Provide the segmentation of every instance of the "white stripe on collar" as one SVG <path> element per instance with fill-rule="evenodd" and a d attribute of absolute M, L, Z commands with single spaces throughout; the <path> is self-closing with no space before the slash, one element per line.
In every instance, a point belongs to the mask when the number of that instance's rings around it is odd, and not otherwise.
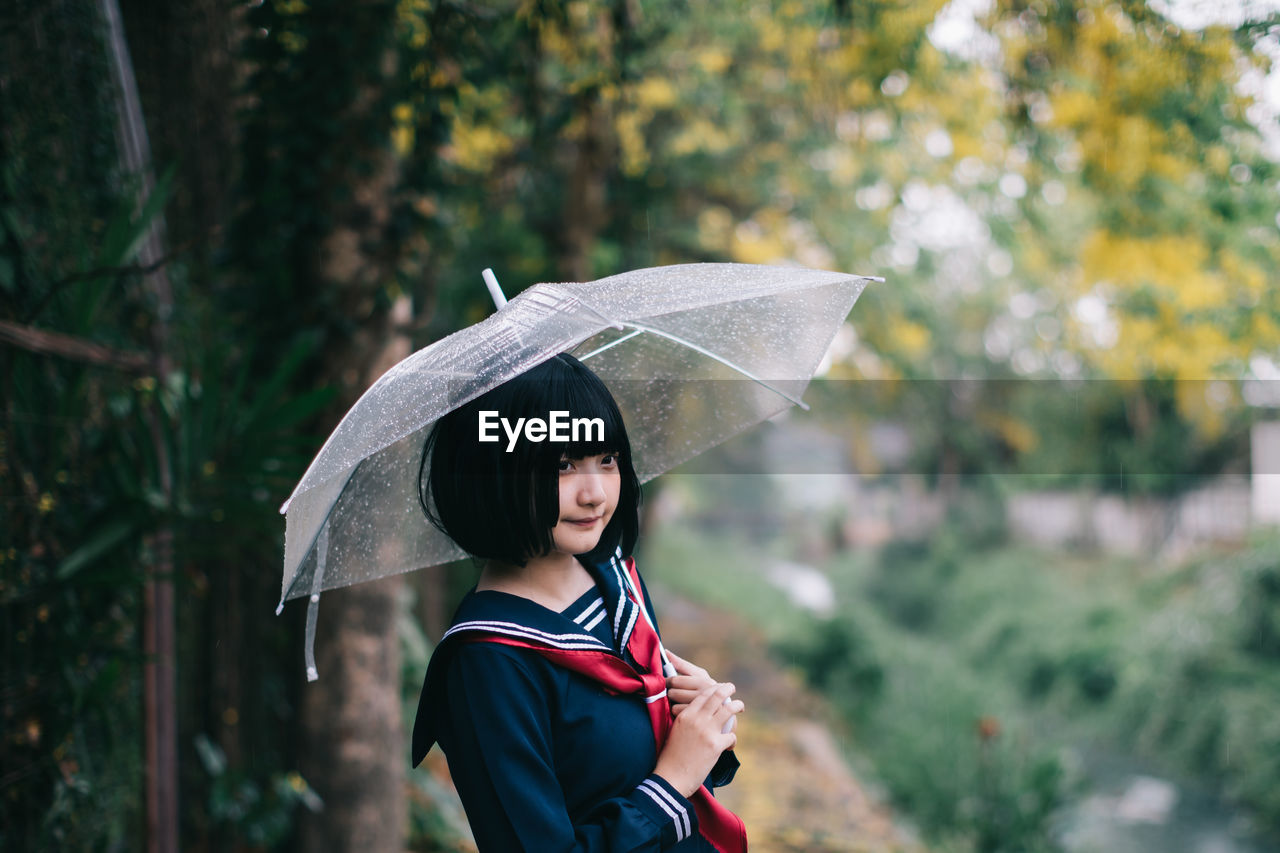
<path fill-rule="evenodd" d="M 628 592 L 633 588 L 629 582 L 629 570 L 621 561 L 621 554 L 620 549 L 615 557 L 611 558 L 611 563 L 621 585 L 621 592 L 623 601 L 631 604 L 631 611 L 625 626 L 618 641 L 618 645 L 621 650 L 627 648 L 631 634 L 634 629 L 637 619 L 640 614 L 640 608 L 645 606 L 643 602 L 633 600 Z M 627 573 L 628 577 L 624 577 L 622 573 Z M 615 628 L 615 638 L 617 633 Z"/>
<path fill-rule="evenodd" d="M 613 635 L 619 648 L 625 648 L 626 644 L 622 630 L 622 621 L 623 615 L 627 608 L 628 604 L 633 604 L 627 594 L 627 585 L 621 574 L 619 566 L 620 549 L 610 560 L 610 566 L 613 570 L 617 582 L 619 586 L 619 603 L 614 616 Z"/>
<path fill-rule="evenodd" d="M 587 607 L 577 616 L 572 620 L 576 623 L 580 624 L 592 614 L 597 608 L 601 607 L 604 603 L 603 597 L 599 597 Z M 590 630 L 589 626 L 586 630 Z M 605 615 L 602 612 L 601 616 Z"/>
<path fill-rule="evenodd" d="M 626 649 L 628 645 L 630 637 L 636 624 L 639 613 L 639 608 L 633 605 L 628 622 L 624 630 L 620 648 Z"/>
<path fill-rule="evenodd" d="M 478 630 L 507 635 L 524 639 L 531 639 L 554 647 L 566 649 L 599 649 L 611 651 L 611 649 L 593 636 L 579 633 L 569 634 L 553 634 L 516 623 L 499 621 L 474 620 L 456 624 L 446 632 L 442 640 L 456 633 L 469 630 Z"/>
<path fill-rule="evenodd" d="M 607 615 L 603 607 L 590 621 L 583 626 L 585 631 L 592 631 L 605 617 Z"/>

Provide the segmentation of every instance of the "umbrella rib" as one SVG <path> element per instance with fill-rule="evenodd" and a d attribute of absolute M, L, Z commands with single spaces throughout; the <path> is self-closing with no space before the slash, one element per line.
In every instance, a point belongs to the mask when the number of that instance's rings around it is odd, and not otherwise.
<path fill-rule="evenodd" d="M 635 330 L 607 344 L 606 344 L 579 358 L 580 361 L 585 361 L 622 343 L 643 333 L 646 330 L 637 328 Z"/>
<path fill-rule="evenodd" d="M 806 411 L 810 410 L 809 406 L 802 401 L 760 378 L 745 368 L 699 345 L 671 333 L 656 328 L 633 323 L 623 324 L 642 332 L 648 332 L 675 342 L 716 361 L 734 370 L 765 388 L 775 393 Z M 624 338 L 613 343 L 620 343 Z"/>

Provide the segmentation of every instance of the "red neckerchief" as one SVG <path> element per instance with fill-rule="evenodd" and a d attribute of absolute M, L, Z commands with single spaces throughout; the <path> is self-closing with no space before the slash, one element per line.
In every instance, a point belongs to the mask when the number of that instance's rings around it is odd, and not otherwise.
<path fill-rule="evenodd" d="M 645 618 L 636 621 L 626 648 L 643 669 L 639 670 L 610 653 L 589 649 L 567 649 L 470 628 L 465 639 L 470 642 L 492 642 L 532 650 L 558 665 L 599 682 L 608 692 L 624 695 L 635 694 L 644 697 L 659 753 L 667 740 L 673 721 L 664 678 L 658 636 Z M 690 798 L 697 815 L 700 834 L 720 853 L 747 853 L 746 827 L 739 817 L 714 798 L 704 784 Z M 633 558 L 627 558 L 626 567 L 637 589 L 641 588 Z M 644 602 L 635 602 L 643 608 Z"/>

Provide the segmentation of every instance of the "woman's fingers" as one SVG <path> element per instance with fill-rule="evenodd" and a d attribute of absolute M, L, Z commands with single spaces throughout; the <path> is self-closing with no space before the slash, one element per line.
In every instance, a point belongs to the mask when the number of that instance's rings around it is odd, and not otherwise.
<path fill-rule="evenodd" d="M 673 712 L 678 713 L 677 707 L 692 701 L 698 691 L 715 684 L 705 670 L 672 653 L 667 652 L 678 674 L 665 678 Z"/>
<path fill-rule="evenodd" d="M 710 676 L 706 670 L 684 659 L 667 648 L 667 656 L 671 661 L 679 675 L 686 676 L 691 676 L 710 681 Z"/>
<path fill-rule="evenodd" d="M 674 698 L 671 699 L 671 706 L 673 715 L 678 716 L 686 710 L 687 710 L 694 696 L 681 700 Z M 729 713 L 735 715 L 745 712 L 745 704 L 740 700 L 731 700 L 727 703 L 721 701 L 720 706 L 727 709 Z"/>
<path fill-rule="evenodd" d="M 700 679 L 693 676 L 682 675 L 672 677 L 667 679 L 668 696 L 673 706 L 686 704 L 692 701 L 698 693 L 709 685 Z"/>
<path fill-rule="evenodd" d="M 696 691 L 687 687 L 668 690 L 668 697 L 673 715 L 677 717 L 687 711 L 701 696 L 703 700 L 697 702 L 699 708 L 704 710 L 723 721 L 725 717 L 742 713 L 745 709 L 745 704 L 740 700 L 731 698 L 736 689 L 733 684 L 713 684 Z M 723 724 L 726 731 L 730 730 L 727 724 Z"/>
<path fill-rule="evenodd" d="M 724 708 L 724 702 L 736 691 L 736 687 L 731 683 L 714 684 L 700 691 L 690 702 L 687 707 L 687 712 L 703 713 L 713 716 Z"/>
<path fill-rule="evenodd" d="M 721 722 L 731 716 L 736 715 L 743 706 L 740 700 L 734 700 L 726 696 L 724 700 L 712 709 L 712 716 Z"/>
<path fill-rule="evenodd" d="M 669 691 L 671 689 L 684 690 L 695 694 L 708 687 L 714 685 L 714 682 L 694 676 L 686 675 L 677 675 L 666 679 Z"/>

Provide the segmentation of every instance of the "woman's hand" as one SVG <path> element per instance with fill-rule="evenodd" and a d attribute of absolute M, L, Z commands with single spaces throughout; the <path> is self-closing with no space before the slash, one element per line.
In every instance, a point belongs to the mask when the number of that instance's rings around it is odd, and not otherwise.
<path fill-rule="evenodd" d="M 668 649 L 666 654 L 676 669 L 677 675 L 668 677 L 666 681 L 669 701 L 673 715 L 678 716 L 701 691 L 716 684 L 706 670 L 680 657 Z"/>
<path fill-rule="evenodd" d="M 709 675 L 706 670 L 690 662 L 667 650 L 667 656 L 676 670 L 677 674 L 666 679 L 669 701 L 673 716 L 678 716 L 699 692 L 717 683 Z M 726 733 L 734 729 L 736 721 L 736 715 L 726 722 L 724 729 Z M 744 707 L 742 703 L 738 702 L 739 714 Z"/>
<path fill-rule="evenodd" d="M 723 731 L 730 717 L 743 710 L 743 702 L 731 698 L 736 689 L 732 683 L 713 684 L 700 691 L 681 711 L 673 722 L 672 729 L 658 759 L 654 772 L 665 780 L 683 796 L 689 797 L 701 786 L 723 752 L 736 746 L 736 733 Z"/>

